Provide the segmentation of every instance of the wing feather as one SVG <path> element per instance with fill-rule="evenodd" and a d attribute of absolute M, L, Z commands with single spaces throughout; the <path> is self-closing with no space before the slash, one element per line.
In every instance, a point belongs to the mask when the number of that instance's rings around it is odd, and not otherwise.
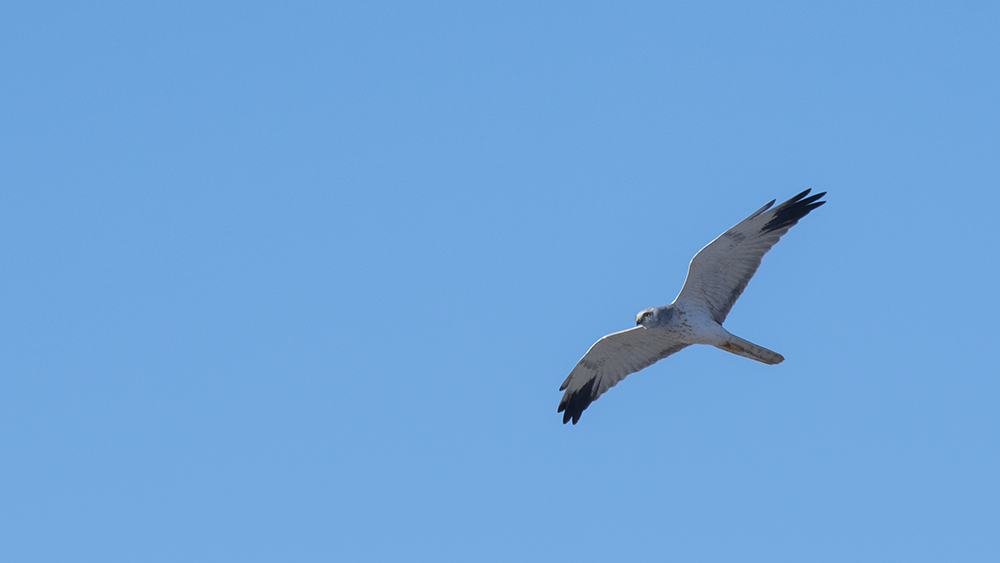
<path fill-rule="evenodd" d="M 557 412 L 564 412 L 564 423 L 571 421 L 576 424 L 584 410 L 596 399 L 628 375 L 649 366 L 687 346 L 671 340 L 659 332 L 641 327 L 637 327 L 607 335 L 596 342 L 580 360 L 560 387 L 565 392 Z"/>
<path fill-rule="evenodd" d="M 702 248 L 691 260 L 686 280 L 675 302 L 706 307 L 716 322 L 722 323 L 760 265 L 762 258 L 787 231 L 812 210 L 822 205 L 826 201 L 818 201 L 826 192 L 807 197 L 808 189 L 772 209 L 773 200 Z"/>

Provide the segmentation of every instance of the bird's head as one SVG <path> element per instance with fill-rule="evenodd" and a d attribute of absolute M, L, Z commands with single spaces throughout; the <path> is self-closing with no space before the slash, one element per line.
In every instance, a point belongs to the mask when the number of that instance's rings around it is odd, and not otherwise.
<path fill-rule="evenodd" d="M 655 320 L 656 316 L 656 310 L 653 308 L 648 308 L 639 312 L 636 317 L 636 326 L 648 326 Z"/>

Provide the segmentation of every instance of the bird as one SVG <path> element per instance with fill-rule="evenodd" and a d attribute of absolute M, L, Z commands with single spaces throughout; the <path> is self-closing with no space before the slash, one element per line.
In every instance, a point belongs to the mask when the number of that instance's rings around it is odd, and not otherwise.
<path fill-rule="evenodd" d="M 808 197 L 810 188 L 771 209 L 776 200 L 771 201 L 703 247 L 691 260 L 686 278 L 681 290 L 673 302 L 667 305 L 643 309 L 636 315 L 636 327 L 606 335 L 598 340 L 577 363 L 559 389 L 565 392 L 556 412 L 563 413 L 563 422 L 577 424 L 583 412 L 595 400 L 630 374 L 641 370 L 693 344 L 706 344 L 769 365 L 781 363 L 784 359 L 782 355 L 731 334 L 722 325 L 733 306 L 760 265 L 762 258 L 790 228 L 814 209 L 823 205 L 826 191 Z"/>

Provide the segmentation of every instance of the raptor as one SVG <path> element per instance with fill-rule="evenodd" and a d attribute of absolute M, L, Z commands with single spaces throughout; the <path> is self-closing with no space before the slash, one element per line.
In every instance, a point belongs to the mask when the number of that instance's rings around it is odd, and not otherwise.
<path fill-rule="evenodd" d="M 775 207 L 773 200 L 702 248 L 691 260 L 684 285 L 675 300 L 668 305 L 644 309 L 637 314 L 635 327 L 607 335 L 597 341 L 577 363 L 560 387 L 565 392 L 558 408 L 563 415 L 563 423 L 577 423 L 583 411 L 600 396 L 627 376 L 671 355 L 692 344 L 706 344 L 766 364 L 777 364 L 785 360 L 781 355 L 729 333 L 722 325 L 731 309 L 760 265 L 762 258 L 790 228 L 811 211 L 826 202 L 820 200 L 827 192 L 809 196 L 810 190 L 806 190 Z"/>

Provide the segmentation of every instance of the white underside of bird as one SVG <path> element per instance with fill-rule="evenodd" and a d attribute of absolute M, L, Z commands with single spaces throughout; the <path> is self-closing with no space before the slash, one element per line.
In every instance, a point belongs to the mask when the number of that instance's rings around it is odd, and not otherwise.
<path fill-rule="evenodd" d="M 650 331 L 662 333 L 664 339 L 686 344 L 702 344 L 715 346 L 721 349 L 767 364 L 777 364 L 784 360 L 781 355 L 749 342 L 732 334 L 712 318 L 711 314 L 705 307 L 675 302 L 670 305 L 656 308 L 658 312 L 649 318 L 662 318 L 666 316 L 669 320 L 659 327 L 646 319 L 636 318 L 639 325 Z"/>

